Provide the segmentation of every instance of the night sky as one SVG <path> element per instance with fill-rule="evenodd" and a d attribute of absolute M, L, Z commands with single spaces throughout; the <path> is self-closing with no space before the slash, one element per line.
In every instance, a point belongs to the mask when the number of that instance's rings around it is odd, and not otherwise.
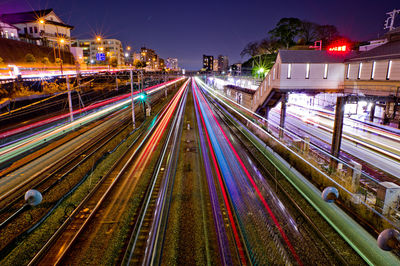
<path fill-rule="evenodd" d="M 111 1 L 101 0 L 0 0 L 0 13 L 27 11 L 49 8 L 54 8 L 56 13 L 67 23 L 76 26 L 71 35 L 77 38 L 92 38 L 96 33 L 100 33 L 106 38 L 115 38 L 121 40 L 124 45 L 131 45 L 136 51 L 143 45 L 156 51 L 162 58 L 173 57 L 178 57 L 180 66 L 187 69 L 196 70 L 201 69 L 202 54 L 217 55 L 221 54 L 229 56 L 230 63 L 236 63 L 247 59 L 240 57 L 240 52 L 248 42 L 261 39 L 267 36 L 267 32 L 283 17 L 296 17 L 322 24 L 331 24 L 336 25 L 341 34 L 355 40 L 368 40 L 384 33 L 383 26 L 387 12 L 395 8 L 400 9 L 400 2 L 396 0 L 333 0 L 329 1 L 289 0 L 270 1 L 266 0 L 229 1 L 213 0 L 160 1 L 156 0 L 129 1 L 115 0 Z"/>

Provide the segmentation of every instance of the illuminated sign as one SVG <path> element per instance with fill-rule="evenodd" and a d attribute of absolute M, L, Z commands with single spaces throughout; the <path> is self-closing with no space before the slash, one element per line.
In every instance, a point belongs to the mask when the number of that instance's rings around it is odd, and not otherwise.
<path fill-rule="evenodd" d="M 328 46 L 328 51 L 333 52 L 347 52 L 349 50 L 348 46 L 344 44 L 345 45 L 337 45 L 329 47 Z"/>
<path fill-rule="evenodd" d="M 99 61 L 105 61 L 106 57 L 104 53 L 97 53 L 96 56 L 96 60 Z"/>

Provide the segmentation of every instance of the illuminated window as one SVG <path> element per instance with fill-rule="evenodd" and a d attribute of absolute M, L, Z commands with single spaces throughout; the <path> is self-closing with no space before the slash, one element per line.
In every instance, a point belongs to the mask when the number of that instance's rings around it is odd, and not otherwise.
<path fill-rule="evenodd" d="M 271 75 L 268 75 L 268 85 L 270 88 L 271 82 Z"/>
<path fill-rule="evenodd" d="M 373 80 L 375 75 L 376 61 L 373 61 L 372 65 L 371 78 Z"/>
<path fill-rule="evenodd" d="M 328 73 L 328 64 L 325 64 L 324 67 L 324 73 L 323 78 L 326 79 L 327 79 Z"/>
<path fill-rule="evenodd" d="M 273 71 L 273 80 L 275 80 L 276 68 L 274 66 Z"/>
<path fill-rule="evenodd" d="M 352 65 L 348 64 L 347 67 L 346 79 L 349 79 L 350 75 L 350 66 Z"/>
<path fill-rule="evenodd" d="M 387 73 L 386 78 L 388 81 L 390 78 L 392 66 L 392 60 L 389 60 L 388 65 Z"/>
<path fill-rule="evenodd" d="M 361 61 L 359 64 L 358 75 L 358 77 L 356 78 L 360 79 L 361 77 L 362 65 L 363 65 Z"/>
<path fill-rule="evenodd" d="M 289 80 L 291 78 L 292 64 L 288 64 L 287 77 Z"/>
<path fill-rule="evenodd" d="M 310 73 L 310 65 L 308 62 L 306 65 L 306 71 L 305 78 L 308 79 L 309 79 Z"/>

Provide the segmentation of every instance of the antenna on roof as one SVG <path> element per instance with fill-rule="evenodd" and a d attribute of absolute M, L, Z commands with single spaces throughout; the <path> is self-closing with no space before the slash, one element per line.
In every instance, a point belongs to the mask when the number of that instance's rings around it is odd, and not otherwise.
<path fill-rule="evenodd" d="M 385 22 L 384 29 L 389 29 L 389 31 L 395 29 L 394 24 L 396 15 L 400 13 L 400 9 L 398 10 L 394 9 L 393 11 L 386 13 L 389 17 L 387 18 Z"/>

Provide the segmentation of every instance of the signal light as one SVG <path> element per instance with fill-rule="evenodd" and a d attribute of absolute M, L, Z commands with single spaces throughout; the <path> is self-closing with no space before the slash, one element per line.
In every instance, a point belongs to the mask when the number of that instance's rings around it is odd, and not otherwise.
<path fill-rule="evenodd" d="M 140 93 L 142 94 L 139 94 L 139 100 L 144 101 L 146 99 L 146 95 L 144 93 Z"/>

